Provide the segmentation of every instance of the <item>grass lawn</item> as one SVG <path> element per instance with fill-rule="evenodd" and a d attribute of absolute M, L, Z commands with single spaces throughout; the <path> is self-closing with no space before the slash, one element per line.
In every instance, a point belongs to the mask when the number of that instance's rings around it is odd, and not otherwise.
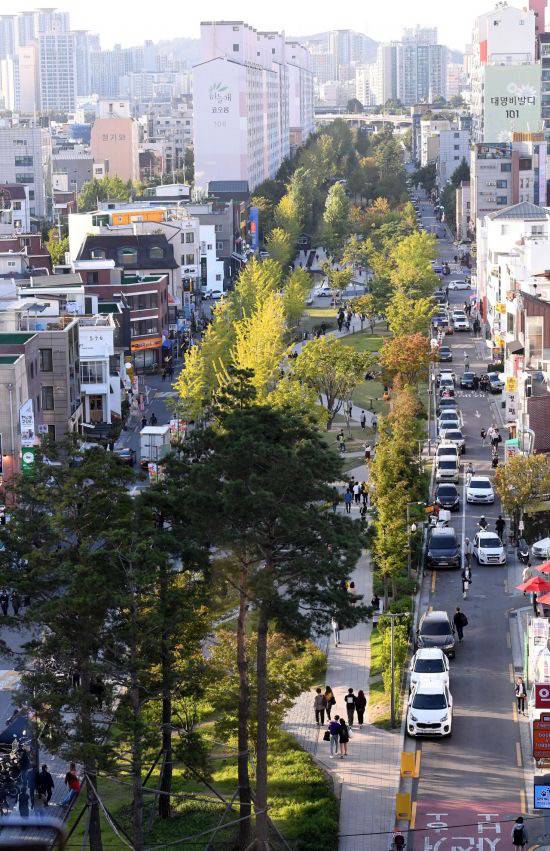
<path fill-rule="evenodd" d="M 362 352 L 378 352 L 384 341 L 384 337 L 376 334 L 371 334 L 370 331 L 359 331 L 341 338 L 343 343 L 352 347 L 357 351 Z"/>
<path fill-rule="evenodd" d="M 328 326 L 326 330 L 335 330 L 337 327 L 337 309 L 327 304 L 327 306 L 319 307 L 309 307 L 304 313 L 300 321 L 299 328 L 300 332 L 306 330 L 310 333 L 315 327 L 324 323 Z"/>

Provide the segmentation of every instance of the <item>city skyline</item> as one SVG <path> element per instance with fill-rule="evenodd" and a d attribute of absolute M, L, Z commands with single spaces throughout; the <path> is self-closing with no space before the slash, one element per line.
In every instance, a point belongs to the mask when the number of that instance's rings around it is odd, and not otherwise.
<path fill-rule="evenodd" d="M 459 21 L 451 8 L 442 7 L 436 0 L 425 0 L 420 9 L 402 0 L 394 0 L 394 14 L 388 16 L 379 11 L 372 14 L 367 3 L 364 15 L 360 16 L 352 9 L 348 13 L 315 7 L 315 17 L 311 13 L 313 3 L 303 4 L 299 7 L 285 3 L 279 4 L 275 12 L 252 3 L 240 3 L 236 12 L 221 0 L 212 0 L 205 7 L 186 9 L 181 26 L 168 15 L 150 17 L 150 8 L 145 4 L 131 4 L 126 0 L 115 6 L 106 0 L 98 0 L 91 6 L 84 6 L 74 0 L 59 3 L 59 8 L 70 12 L 72 29 L 86 29 L 100 34 L 103 48 L 109 48 L 118 43 L 127 46 L 139 44 L 148 39 L 156 41 L 178 37 L 199 39 L 199 24 L 203 20 L 243 20 L 252 22 L 257 29 L 283 31 L 290 36 L 302 36 L 333 29 L 354 29 L 380 42 L 399 39 L 403 28 L 418 25 L 425 27 L 438 27 L 440 42 L 460 51 L 470 41 L 472 25 L 475 17 L 490 9 L 493 4 L 476 0 L 464 0 Z M 2 14 L 16 13 L 37 8 L 37 4 L 31 0 L 22 0 L 10 4 Z"/>

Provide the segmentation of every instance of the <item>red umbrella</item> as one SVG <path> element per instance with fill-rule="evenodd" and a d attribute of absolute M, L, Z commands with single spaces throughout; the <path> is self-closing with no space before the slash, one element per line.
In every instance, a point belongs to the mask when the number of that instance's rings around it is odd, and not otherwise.
<path fill-rule="evenodd" d="M 527 592 L 539 594 L 550 591 L 550 581 L 549 581 L 543 577 L 538 576 L 530 579 L 526 582 L 515 587 L 522 592 Z"/>
<path fill-rule="evenodd" d="M 541 603 L 545 605 L 550 605 L 550 593 L 547 593 L 537 598 L 537 602 Z"/>
<path fill-rule="evenodd" d="M 542 573 L 546 574 L 550 574 L 550 560 L 544 562 L 540 565 L 535 565 L 536 570 Z"/>

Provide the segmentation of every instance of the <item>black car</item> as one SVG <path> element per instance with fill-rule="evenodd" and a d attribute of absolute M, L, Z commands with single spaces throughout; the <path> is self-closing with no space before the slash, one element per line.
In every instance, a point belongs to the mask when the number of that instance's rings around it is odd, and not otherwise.
<path fill-rule="evenodd" d="M 444 410 L 457 410 L 457 402 L 455 398 L 451 397 L 441 397 L 438 402 L 438 413 Z"/>
<path fill-rule="evenodd" d="M 499 372 L 488 372 L 487 376 L 489 383 L 489 392 L 492 394 L 499 394 L 503 392 L 504 386 L 504 382 L 501 378 Z"/>
<path fill-rule="evenodd" d="M 443 528 L 436 528 L 431 531 L 426 553 L 426 566 L 433 569 L 440 568 L 459 568 L 461 563 L 460 547 L 457 538 L 455 530 L 449 527 Z"/>
<path fill-rule="evenodd" d="M 432 611 L 424 613 L 420 621 L 416 636 L 415 645 L 415 649 L 424 648 L 439 648 L 452 659 L 455 655 L 455 632 L 452 624 L 446 611 Z"/>
<path fill-rule="evenodd" d="M 435 504 L 444 509 L 452 511 L 458 511 L 460 506 L 459 494 L 455 484 L 442 483 L 437 486 L 435 497 Z"/>
<path fill-rule="evenodd" d="M 460 379 L 460 387 L 466 389 L 474 389 L 475 383 L 476 374 L 471 371 L 467 371 L 469 372 L 464 372 Z"/>
<path fill-rule="evenodd" d="M 451 348 L 447 346 L 442 346 L 439 350 L 439 361 L 444 362 L 452 362 L 453 358 Z"/>

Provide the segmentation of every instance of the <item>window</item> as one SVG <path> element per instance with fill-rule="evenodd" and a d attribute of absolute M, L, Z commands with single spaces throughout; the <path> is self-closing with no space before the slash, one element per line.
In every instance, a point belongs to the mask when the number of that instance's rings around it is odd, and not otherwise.
<path fill-rule="evenodd" d="M 90 251 L 90 257 L 93 259 L 105 259 L 106 255 L 104 250 L 100 248 L 92 248 Z"/>
<path fill-rule="evenodd" d="M 118 259 L 122 266 L 132 265 L 136 265 L 138 260 L 136 248 L 132 247 L 123 247 L 118 252 Z"/>
<path fill-rule="evenodd" d="M 194 242 L 194 233 L 191 231 L 185 233 L 185 242 L 189 244 L 195 243 Z"/>
<path fill-rule="evenodd" d="M 164 259 L 164 249 L 159 246 L 152 246 L 149 250 L 149 255 L 150 259 Z"/>
<path fill-rule="evenodd" d="M 12 208 L 15 212 L 15 210 L 20 211 L 21 209 L 21 202 L 19 201 L 13 201 L 12 204 Z"/>
<path fill-rule="evenodd" d="M 215 278 L 217 282 L 222 280 L 222 278 L 221 274 L 216 274 Z"/>
<path fill-rule="evenodd" d="M 41 389 L 41 406 L 44 411 L 54 410 L 54 390 L 53 386 L 43 386 Z"/>
<path fill-rule="evenodd" d="M 56 439 L 56 426 L 52 424 L 48 424 L 47 429 L 48 440 L 55 441 Z"/>
<path fill-rule="evenodd" d="M 218 251 L 222 251 L 224 246 L 224 245 L 223 241 L 217 241 L 216 244 L 216 248 Z"/>
<path fill-rule="evenodd" d="M 43 372 L 53 372 L 53 363 L 52 348 L 39 349 L 40 371 Z"/>
<path fill-rule="evenodd" d="M 496 200 L 497 205 L 501 206 L 505 206 L 508 204 L 508 200 L 506 196 L 498 196 L 497 195 Z"/>
<path fill-rule="evenodd" d="M 496 181 L 496 187 L 499 188 L 507 188 L 507 180 L 502 179 Z"/>
<path fill-rule="evenodd" d="M 186 254 L 185 257 L 185 264 L 188 265 L 194 265 L 195 263 L 195 258 L 194 254 Z"/>
<path fill-rule="evenodd" d="M 33 156 L 15 156 L 15 167 L 33 167 Z"/>
<path fill-rule="evenodd" d="M 34 183 L 34 175 L 31 173 L 19 173 L 21 174 L 16 174 L 15 179 L 16 183 L 23 184 L 30 184 Z"/>
<path fill-rule="evenodd" d="M 31 201 L 35 200 L 35 194 L 34 190 L 29 190 L 29 200 Z"/>
<path fill-rule="evenodd" d="M 221 233 L 223 230 L 223 225 L 221 224 L 215 224 L 215 233 Z"/>
<path fill-rule="evenodd" d="M 213 244 L 207 244 L 207 250 L 211 251 L 213 246 L 211 245 Z"/>
<path fill-rule="evenodd" d="M 456 144 L 455 146 L 454 144 L 454 150 L 460 150 L 460 145 Z"/>
<path fill-rule="evenodd" d="M 8 260 L 7 262 L 7 266 L 10 267 L 15 267 L 17 262 Z"/>
<path fill-rule="evenodd" d="M 511 172 L 511 163 L 502 163 L 501 166 L 501 172 Z"/>
<path fill-rule="evenodd" d="M 531 158 L 519 158 L 519 171 L 524 171 L 533 169 L 532 168 L 532 162 Z"/>
<path fill-rule="evenodd" d="M 239 45 L 237 44 L 233 44 L 233 52 L 238 52 L 239 50 Z"/>
<path fill-rule="evenodd" d="M 105 379 L 104 361 L 83 361 L 81 364 L 81 381 L 85 383 L 93 383 L 95 384 L 104 383 Z"/>

